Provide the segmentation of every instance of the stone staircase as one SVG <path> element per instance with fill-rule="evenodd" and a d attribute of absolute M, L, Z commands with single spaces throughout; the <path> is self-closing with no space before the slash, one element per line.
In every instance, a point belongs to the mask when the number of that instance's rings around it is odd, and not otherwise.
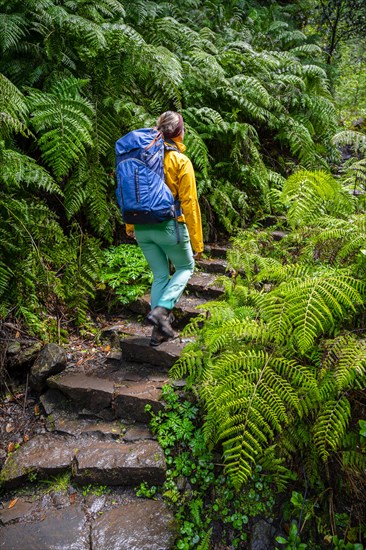
<path fill-rule="evenodd" d="M 162 386 L 168 381 L 168 371 L 178 358 L 188 339 L 178 337 L 155 348 L 149 346 L 151 327 L 142 325 L 136 318 L 145 316 L 149 309 L 149 296 L 144 296 L 131 306 L 131 313 L 103 330 L 103 337 L 110 342 L 111 350 L 105 361 L 87 367 L 78 362 L 68 364 L 63 372 L 48 378 L 46 391 L 39 397 L 47 419 L 45 433 L 34 437 L 17 449 L 7 461 L 1 473 L 2 482 L 6 492 L 6 499 L 0 512 L 0 549 L 12 550 L 75 549 L 79 550 L 160 549 L 171 548 L 175 537 L 173 516 L 163 501 L 135 497 L 134 489 L 142 482 L 158 485 L 164 483 L 166 468 L 164 453 L 148 429 L 149 416 L 144 409 L 148 403 L 155 413 L 164 406 L 159 399 Z M 222 289 L 215 285 L 215 278 L 226 271 L 225 248 L 209 247 L 210 259 L 198 262 L 199 269 L 190 280 L 187 291 L 175 309 L 176 327 L 181 329 L 192 316 L 200 314 L 196 307 L 222 294 Z M 31 481 L 48 484 L 52 490 L 35 492 L 28 488 Z M 66 487 L 58 488 L 60 476 L 67 475 Z"/>

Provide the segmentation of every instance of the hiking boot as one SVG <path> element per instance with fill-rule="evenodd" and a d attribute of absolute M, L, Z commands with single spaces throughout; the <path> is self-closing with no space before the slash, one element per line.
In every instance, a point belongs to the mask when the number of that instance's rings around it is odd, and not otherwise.
<path fill-rule="evenodd" d="M 150 342 L 150 346 L 156 347 L 165 342 L 169 340 L 169 337 L 162 333 L 159 327 L 155 326 L 154 327 L 151 336 Z"/>
<path fill-rule="evenodd" d="M 160 306 L 156 306 L 147 316 L 149 323 L 159 328 L 162 333 L 169 338 L 173 338 L 175 335 L 171 325 L 171 310 Z"/>

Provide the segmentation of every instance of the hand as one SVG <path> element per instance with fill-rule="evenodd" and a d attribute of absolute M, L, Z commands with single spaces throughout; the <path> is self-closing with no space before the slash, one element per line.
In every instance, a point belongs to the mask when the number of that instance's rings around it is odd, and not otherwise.
<path fill-rule="evenodd" d="M 198 253 L 193 254 L 193 258 L 196 260 L 198 260 L 198 261 L 202 259 L 202 252 L 198 252 Z"/>
<path fill-rule="evenodd" d="M 130 238 L 136 239 L 135 238 L 135 232 L 133 231 L 126 231 L 127 236 Z"/>

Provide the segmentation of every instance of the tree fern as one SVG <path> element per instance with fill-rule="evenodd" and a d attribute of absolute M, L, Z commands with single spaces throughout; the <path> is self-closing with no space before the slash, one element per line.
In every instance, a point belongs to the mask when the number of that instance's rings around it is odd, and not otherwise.
<path fill-rule="evenodd" d="M 0 27 L 1 31 L 0 36 L 0 50 L 4 52 L 9 49 L 18 46 L 21 40 L 26 36 L 27 30 L 27 22 L 20 16 L 16 14 L 0 13 Z"/>
<path fill-rule="evenodd" d="M 365 264 L 365 260 L 363 250 L 365 245 L 366 233 L 366 224 L 364 214 L 355 215 L 346 220 L 326 216 L 317 221 L 318 229 L 314 230 L 308 246 L 305 250 L 305 253 L 310 253 L 312 257 L 316 257 L 331 264 L 340 266 L 351 265 L 356 275 L 362 271 Z"/>

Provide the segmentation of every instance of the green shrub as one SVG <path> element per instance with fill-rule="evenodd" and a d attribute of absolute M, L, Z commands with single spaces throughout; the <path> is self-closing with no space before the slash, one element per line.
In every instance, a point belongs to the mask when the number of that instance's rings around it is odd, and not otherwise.
<path fill-rule="evenodd" d="M 148 290 L 152 281 L 152 274 L 145 258 L 140 248 L 134 245 L 126 244 L 122 244 L 116 247 L 110 247 L 104 251 L 105 261 L 105 265 L 101 273 L 100 279 L 103 285 L 107 286 L 114 290 L 116 298 L 120 303 L 125 304 L 131 303 Z"/>

